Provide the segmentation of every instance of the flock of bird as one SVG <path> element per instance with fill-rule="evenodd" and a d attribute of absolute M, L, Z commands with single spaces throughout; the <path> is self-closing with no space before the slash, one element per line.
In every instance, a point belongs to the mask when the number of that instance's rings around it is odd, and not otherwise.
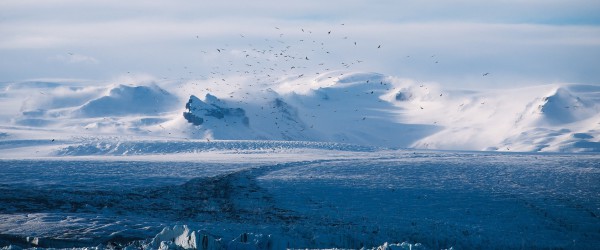
<path fill-rule="evenodd" d="M 377 52 L 385 47 L 380 43 L 359 44 L 357 40 L 349 38 L 349 26 L 343 23 L 339 26 L 325 31 L 321 30 L 322 34 L 303 28 L 286 32 L 281 28 L 275 27 L 271 37 L 261 39 L 243 34 L 239 34 L 240 41 L 231 41 L 237 44 L 247 44 L 240 47 L 234 48 L 227 44 L 211 49 L 201 50 L 202 56 L 215 65 L 207 69 L 201 69 L 202 73 L 198 75 L 201 79 L 209 81 L 212 86 L 205 87 L 201 89 L 219 89 L 223 85 L 235 86 L 240 91 L 244 86 L 230 79 L 234 77 L 240 77 L 252 79 L 251 85 L 266 87 L 285 79 L 303 78 L 313 76 L 317 76 L 326 72 L 344 70 L 348 70 L 368 60 L 376 61 L 378 56 L 386 52 Z M 430 55 L 430 62 L 434 64 L 440 63 L 436 55 Z M 365 55 L 364 51 L 375 57 L 367 58 L 357 58 L 353 55 Z M 487 72 L 482 75 L 487 76 L 491 74 Z M 200 40 L 200 35 L 195 37 Z M 406 58 L 412 58 L 408 54 Z M 205 81 L 201 85 L 207 85 Z M 187 72 L 193 74 L 192 70 Z"/>
<path fill-rule="evenodd" d="M 327 72 L 349 70 L 372 58 L 355 58 L 367 50 L 373 50 L 372 54 L 377 56 L 376 50 L 382 50 L 383 44 L 368 44 L 362 45 L 355 40 L 349 38 L 347 32 L 348 26 L 344 24 L 339 25 L 343 28 L 327 30 L 320 35 L 308 29 L 303 28 L 285 33 L 280 27 L 275 27 L 271 37 L 260 39 L 242 34 L 238 35 L 240 40 L 231 42 L 243 44 L 247 41 L 246 45 L 234 48 L 227 44 L 216 48 L 201 50 L 203 60 L 210 61 L 214 65 L 206 69 L 200 69 L 201 73 L 197 76 L 201 79 L 191 80 L 192 88 L 189 92 L 209 91 L 227 89 L 235 89 L 227 95 L 232 99 L 238 95 L 250 95 L 243 90 L 249 87 L 257 87 L 265 89 L 281 81 L 305 78 L 309 79 Z M 241 78 L 251 80 L 240 83 Z M 437 63 L 440 61 L 436 60 L 431 63 Z M 185 71 L 190 69 L 184 66 Z M 200 40 L 200 35 L 195 37 Z M 183 76 L 180 80 L 186 80 Z M 194 72 L 188 71 L 189 75 Z M 435 59 L 435 55 L 431 57 Z"/>
<path fill-rule="evenodd" d="M 360 70 L 357 66 L 371 59 L 377 60 L 376 56 L 381 55 L 385 48 L 384 44 L 363 42 L 359 39 L 351 39 L 348 32 L 351 28 L 343 23 L 336 29 L 314 32 L 308 29 L 302 28 L 285 32 L 280 27 L 274 27 L 272 35 L 268 38 L 257 38 L 251 35 L 239 34 L 238 41 L 231 41 L 236 44 L 247 44 L 242 46 L 231 46 L 227 44 L 218 47 L 206 48 L 200 51 L 204 61 L 212 62 L 213 66 L 200 70 L 199 79 L 188 78 L 188 83 L 180 86 L 193 95 L 200 92 L 213 93 L 222 93 L 222 89 L 229 91 L 225 99 L 234 100 L 241 104 L 250 104 L 246 101 L 253 98 L 247 87 L 253 87 L 262 91 L 267 91 L 275 84 L 288 80 L 293 80 L 297 85 L 309 83 L 298 79 L 306 79 L 311 82 L 314 77 L 327 73 L 328 79 L 336 76 L 330 72 L 338 72 L 339 77 L 343 76 L 343 72 L 356 68 Z M 440 63 L 436 55 L 427 56 L 432 64 Z M 190 75 L 194 73 L 189 66 L 183 66 Z M 364 57 L 358 58 L 359 55 L 365 55 L 374 55 L 374 58 Z M 280 128 L 280 123 L 275 121 L 276 128 Z M 487 76 L 491 73 L 487 72 L 482 75 Z M 361 116 L 362 120 L 366 120 L 366 116 Z M 199 35 L 194 39 L 202 39 Z M 301 131 L 309 127 L 301 127 Z M 181 76 L 180 80 L 187 79 Z M 412 58 L 408 54 L 406 58 Z"/>

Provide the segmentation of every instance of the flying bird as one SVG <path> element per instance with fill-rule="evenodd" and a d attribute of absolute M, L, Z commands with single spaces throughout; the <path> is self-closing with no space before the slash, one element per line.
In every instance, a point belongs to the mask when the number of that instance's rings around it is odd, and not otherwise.
<path fill-rule="evenodd" d="M 491 73 L 487 72 L 482 75 L 485 76 L 486 76 L 490 74 Z"/>

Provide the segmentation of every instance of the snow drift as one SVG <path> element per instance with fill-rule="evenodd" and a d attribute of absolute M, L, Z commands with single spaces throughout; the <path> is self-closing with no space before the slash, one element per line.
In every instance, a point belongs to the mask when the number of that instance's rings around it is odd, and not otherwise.
<path fill-rule="evenodd" d="M 85 117 L 99 117 L 133 115 L 153 115 L 172 110 L 178 103 L 176 97 L 163 89 L 155 85 L 145 86 L 134 86 L 118 85 L 110 90 L 108 94 L 99 98 L 89 101 L 74 111 L 77 115 Z"/>
<path fill-rule="evenodd" d="M 0 115 L 7 126 L 1 133 L 28 137 L 25 128 L 37 128 L 29 137 L 44 137 L 44 130 L 63 137 L 107 135 L 170 139 L 307 141 L 345 143 L 378 147 L 456 150 L 533 151 L 554 152 L 600 152 L 600 87 L 595 85 L 567 84 L 540 85 L 514 89 L 480 91 L 443 88 L 438 84 L 397 78 L 375 73 L 330 71 L 311 78 L 306 76 L 283 78 L 273 83 L 252 84 L 252 79 L 237 78 L 235 85 L 224 81 L 175 83 L 132 85 L 109 85 L 102 87 L 89 87 L 81 84 L 37 82 L 7 84 L 1 99 L 5 107 L 21 107 L 17 109 L 6 108 Z M 212 87 L 198 88 L 202 83 Z"/>

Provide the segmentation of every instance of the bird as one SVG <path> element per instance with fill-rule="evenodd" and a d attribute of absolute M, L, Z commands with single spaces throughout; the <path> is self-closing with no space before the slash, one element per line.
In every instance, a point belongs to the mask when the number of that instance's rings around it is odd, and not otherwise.
<path fill-rule="evenodd" d="M 380 45 L 376 48 L 381 48 L 381 45 Z"/>
<path fill-rule="evenodd" d="M 487 72 L 482 75 L 485 76 L 486 76 L 490 74 L 491 73 Z"/>

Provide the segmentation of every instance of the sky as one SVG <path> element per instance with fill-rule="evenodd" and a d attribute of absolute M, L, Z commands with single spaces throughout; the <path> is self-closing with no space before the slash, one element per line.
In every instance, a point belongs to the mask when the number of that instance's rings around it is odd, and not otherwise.
<path fill-rule="evenodd" d="M 208 78 L 212 75 L 229 76 L 259 70 L 270 77 L 289 77 L 295 75 L 315 74 L 331 70 L 347 70 L 366 71 L 459 87 L 510 87 L 535 84 L 566 83 L 600 84 L 600 0 L 559 1 L 555 0 L 493 0 L 489 1 L 467 0 L 455 1 L 355 0 L 305 1 L 245 0 L 214 1 L 160 0 L 156 1 L 78 0 L 2 0 L 0 6 L 0 81 L 19 81 L 35 79 L 70 79 L 107 80 L 126 75 L 149 75 L 158 79 L 183 80 Z M 280 52 L 283 57 L 273 57 Z M 283 61 L 293 56 L 293 61 Z"/>

